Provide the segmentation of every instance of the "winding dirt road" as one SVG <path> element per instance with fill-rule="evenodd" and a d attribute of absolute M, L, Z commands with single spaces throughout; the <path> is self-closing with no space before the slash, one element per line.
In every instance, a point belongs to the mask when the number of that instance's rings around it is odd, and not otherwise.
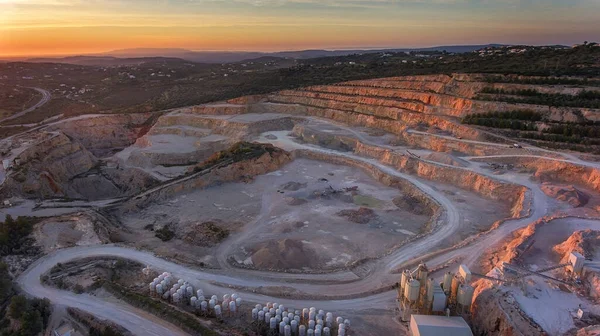
<path fill-rule="evenodd" d="M 51 97 L 52 97 L 50 92 L 44 89 L 34 87 L 30 88 L 33 89 L 37 91 L 41 94 L 42 94 L 42 98 L 36 104 L 29 108 L 13 115 L 0 120 L 0 123 L 10 120 L 18 118 L 31 112 L 46 104 L 46 103 L 50 101 Z"/>
<path fill-rule="evenodd" d="M 260 302 L 275 301 L 296 307 L 318 306 L 319 308 L 351 314 L 359 310 L 386 307 L 392 307 L 395 303 L 395 293 L 384 289 L 397 281 L 397 275 L 392 273 L 402 264 L 435 250 L 439 245 L 458 231 L 463 226 L 461 213 L 444 194 L 413 176 L 402 173 L 373 159 L 296 142 L 287 135 L 288 131 L 268 133 L 277 136 L 277 141 L 260 137 L 259 142 L 268 142 L 287 150 L 305 150 L 349 159 L 368 164 L 385 173 L 410 182 L 440 205 L 443 210 L 441 222 L 431 233 L 422 238 L 401 247 L 389 255 L 367 264 L 369 270 L 365 276 L 360 277 L 349 271 L 320 274 L 292 274 L 255 271 L 235 268 L 226 261 L 229 251 L 245 239 L 254 231 L 249 230 L 230 237 L 227 244 L 222 244 L 217 253 L 217 257 L 223 268 L 213 273 L 176 264 L 157 257 L 150 253 L 112 245 L 105 245 L 64 249 L 43 257 L 30 266 L 17 280 L 23 290 L 32 296 L 48 298 L 57 304 L 78 308 L 121 325 L 138 335 L 186 335 L 180 329 L 140 310 L 124 304 L 109 302 L 97 297 L 76 294 L 45 286 L 40 283 L 40 276 L 57 264 L 85 257 L 122 257 L 148 265 L 158 270 L 172 272 L 176 277 L 185 278 L 196 287 L 204 289 L 208 293 L 223 294 L 231 292 L 227 285 L 245 287 L 241 294 L 246 302 Z M 519 184 L 528 187 L 533 204 L 531 214 L 526 218 L 508 220 L 496 229 L 480 235 L 464 246 L 427 258 L 427 264 L 434 267 L 456 258 L 468 265 L 473 265 L 486 249 L 499 242 L 512 232 L 548 214 L 553 201 L 544 194 L 527 176 L 516 174 L 494 175 L 474 162 L 468 169 L 499 180 Z M 254 293 L 254 289 L 270 286 L 277 287 L 286 286 L 293 287 L 305 297 L 318 297 L 318 300 L 304 300 L 291 298 L 276 298 Z M 269 198 L 263 198 L 261 213 L 248 227 L 260 224 L 269 212 Z M 354 132 L 363 142 L 368 140 Z M 347 299 L 336 299 L 342 293 Z"/>

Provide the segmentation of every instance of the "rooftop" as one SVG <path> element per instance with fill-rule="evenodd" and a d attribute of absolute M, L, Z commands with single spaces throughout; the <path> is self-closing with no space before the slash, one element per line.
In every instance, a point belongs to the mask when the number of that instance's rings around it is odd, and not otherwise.
<path fill-rule="evenodd" d="M 422 315 L 411 315 L 410 330 L 413 336 L 433 336 L 437 335 L 452 336 L 474 336 L 469 326 L 463 318 L 455 316 L 451 317 L 444 316 Z"/>

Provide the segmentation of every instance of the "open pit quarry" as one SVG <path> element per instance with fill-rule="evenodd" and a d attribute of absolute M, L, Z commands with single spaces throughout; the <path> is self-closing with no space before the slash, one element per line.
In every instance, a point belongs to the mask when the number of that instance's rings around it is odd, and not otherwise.
<path fill-rule="evenodd" d="M 250 313 L 255 304 L 274 302 L 297 309 L 315 307 L 352 320 L 346 335 L 408 335 L 408 315 L 432 313 L 402 292 L 404 275 L 440 284 L 449 273 L 458 275 L 461 289 L 473 289 L 468 300 L 457 299 L 446 286 L 447 299 L 441 312 L 464 317 L 476 335 L 586 335 L 600 324 L 600 256 L 597 245 L 600 229 L 600 164 L 573 153 L 534 147 L 460 122 L 460 118 L 473 114 L 528 108 L 556 121 L 600 120 L 600 110 L 546 107 L 475 99 L 484 87 L 507 90 L 532 89 L 548 93 L 576 94 L 583 89 L 563 86 L 487 83 L 483 74 L 458 74 L 385 78 L 317 86 L 164 111 L 122 115 L 86 115 L 56 121 L 1 140 L 0 215 L 45 217 L 36 224 L 33 237 L 41 252 L 36 261 L 8 257 L 20 287 L 31 296 L 48 298 L 55 304 L 76 308 L 120 326 L 137 335 L 175 335 L 194 334 L 171 320 L 158 318 L 127 300 L 122 301 L 91 285 L 89 277 L 77 275 L 84 292 L 79 294 L 39 281 L 58 264 L 115 257 L 145 265 L 150 272 L 126 275 L 128 290 L 149 297 L 148 284 L 156 274 L 167 272 L 208 296 L 238 293 L 245 303 L 221 325 L 197 310 L 200 322 L 222 335 L 241 335 L 257 317 Z M 180 304 L 172 298 L 160 301 L 178 310 L 194 312 L 194 306 Z M 585 257 L 576 265 L 570 263 L 572 252 Z"/>

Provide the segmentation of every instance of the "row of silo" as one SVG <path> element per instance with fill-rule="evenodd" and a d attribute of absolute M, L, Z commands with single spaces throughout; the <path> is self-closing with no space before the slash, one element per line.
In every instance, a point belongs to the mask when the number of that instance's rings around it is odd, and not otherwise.
<path fill-rule="evenodd" d="M 318 310 L 314 307 L 296 310 L 277 303 L 268 302 L 264 307 L 258 304 L 252 309 L 252 319 L 266 324 L 271 332 L 283 336 L 344 336 L 348 335 L 350 324 L 350 320 L 340 317 L 334 318 L 334 313 Z"/>

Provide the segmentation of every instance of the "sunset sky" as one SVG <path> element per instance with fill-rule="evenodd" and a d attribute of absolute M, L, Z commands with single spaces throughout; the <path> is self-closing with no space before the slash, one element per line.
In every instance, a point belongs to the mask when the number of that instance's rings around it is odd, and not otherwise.
<path fill-rule="evenodd" d="M 126 48 L 185 48 L 195 50 L 237 50 L 258 51 L 295 50 L 317 48 L 333 49 L 356 48 L 419 47 L 440 45 L 500 43 L 513 44 L 570 44 L 598 40 L 600 36 L 600 0 L 313 0 L 0 0 L 0 56 L 31 56 L 94 53 Z"/>

